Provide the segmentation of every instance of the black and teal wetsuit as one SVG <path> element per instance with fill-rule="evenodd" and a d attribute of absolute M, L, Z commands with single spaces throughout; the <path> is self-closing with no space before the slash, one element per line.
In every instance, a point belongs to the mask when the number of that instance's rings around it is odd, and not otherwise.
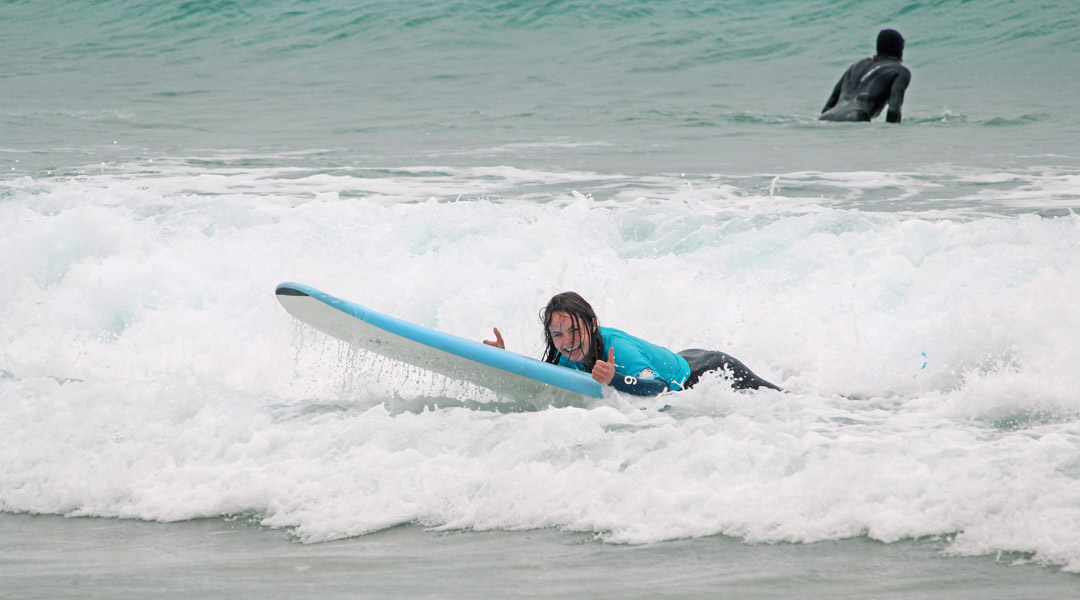
<path fill-rule="evenodd" d="M 731 373 L 732 387 L 736 389 L 780 388 L 757 376 L 738 360 L 722 352 L 692 349 L 677 353 L 610 327 L 598 327 L 604 345 L 602 355 L 607 356 L 609 348 L 614 348 L 614 357 L 616 372 L 611 384 L 615 389 L 637 395 L 650 396 L 669 391 L 676 391 L 693 387 L 704 373 L 721 369 Z M 583 362 L 572 362 L 560 353 L 557 360 L 557 364 L 582 371 L 586 370 Z"/>

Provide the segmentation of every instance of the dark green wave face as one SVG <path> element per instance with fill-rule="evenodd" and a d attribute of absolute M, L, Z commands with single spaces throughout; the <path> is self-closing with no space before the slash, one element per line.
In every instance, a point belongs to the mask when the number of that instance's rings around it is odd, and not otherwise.
<path fill-rule="evenodd" d="M 381 156 L 444 155 L 548 139 L 624 148 L 627 168 L 672 170 L 732 168 L 745 156 L 748 139 L 772 149 L 770 160 L 792 168 L 821 152 L 803 139 L 820 139 L 814 119 L 844 67 L 873 51 L 877 30 L 894 27 L 907 37 L 905 61 L 915 74 L 903 111 L 908 124 L 932 130 L 922 138 L 949 143 L 958 128 L 973 132 L 975 150 L 996 141 L 987 130 L 1016 129 L 1051 153 L 1066 151 L 1068 142 L 1055 140 L 1055 132 L 1077 130 L 1080 53 L 1080 3 L 1061 2 L 1035 9 L 1009 1 L 917 3 L 899 7 L 883 2 L 802 0 L 798 2 L 508 1 L 365 2 L 280 0 L 256 3 L 219 1 L 87 2 L 48 1 L 4 3 L 0 29 L 0 116 L 7 148 L 23 151 L 70 149 L 71 156 L 58 162 L 22 160 L 44 168 L 181 148 L 308 150 L 377 148 Z M 843 163 L 861 154 L 844 155 L 847 139 L 829 150 Z M 567 165 L 591 160 L 572 152 Z M 825 138 L 852 128 L 830 127 Z M 752 169 L 776 164 L 759 160 Z"/>

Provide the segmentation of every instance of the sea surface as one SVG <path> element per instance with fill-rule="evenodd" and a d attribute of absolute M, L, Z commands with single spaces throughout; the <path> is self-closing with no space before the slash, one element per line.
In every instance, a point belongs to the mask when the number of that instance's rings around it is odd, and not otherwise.
<path fill-rule="evenodd" d="M 34 0 L 0 2 L 0 597 L 399 597 L 1080 598 L 1080 24 L 1080 3 L 1065 0 L 704 2 L 419 0 L 415 2 Z M 412 322 L 480 341 L 498 326 L 511 350 L 540 357 L 543 336 L 537 314 L 553 293 L 575 289 L 593 303 L 601 322 L 673 349 L 703 347 L 730 353 L 785 391 L 735 392 L 717 375 L 688 391 L 649 400 L 612 393 L 577 406 L 547 407 L 490 395 L 364 354 L 296 322 L 276 303 L 274 287 L 296 281 Z M 901 30 L 912 75 L 901 123 L 822 123 L 815 118 L 844 68 L 872 52 L 877 30 Z"/>

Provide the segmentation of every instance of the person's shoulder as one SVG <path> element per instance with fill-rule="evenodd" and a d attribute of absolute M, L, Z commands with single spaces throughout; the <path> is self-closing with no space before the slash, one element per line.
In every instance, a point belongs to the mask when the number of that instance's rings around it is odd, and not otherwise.
<path fill-rule="evenodd" d="M 845 74 L 850 76 L 852 75 L 856 76 L 866 71 L 870 66 L 874 64 L 874 57 L 867 57 L 856 61 L 850 65 Z"/>
<path fill-rule="evenodd" d="M 904 62 L 893 57 L 875 57 L 875 60 L 884 64 L 893 69 L 903 72 L 910 72 L 907 66 L 902 63 Z"/>
<path fill-rule="evenodd" d="M 600 332 L 602 337 L 633 337 L 621 330 L 613 327 L 607 326 L 599 326 L 598 328 Z"/>
<path fill-rule="evenodd" d="M 644 341 L 639 338 L 616 328 L 603 326 L 599 327 L 602 338 L 613 344 L 620 342 L 629 344 Z"/>
<path fill-rule="evenodd" d="M 894 77 L 910 80 L 911 76 L 911 72 L 908 67 L 904 65 L 901 61 L 891 57 L 875 57 L 874 61 L 877 66 L 878 72 L 883 74 L 887 73 Z"/>

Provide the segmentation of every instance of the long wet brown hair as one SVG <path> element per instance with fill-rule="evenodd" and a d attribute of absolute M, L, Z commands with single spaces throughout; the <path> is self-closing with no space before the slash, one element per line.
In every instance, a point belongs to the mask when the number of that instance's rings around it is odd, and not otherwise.
<path fill-rule="evenodd" d="M 574 326 L 578 328 L 579 332 L 591 331 L 589 338 L 589 354 L 583 358 L 583 363 L 587 371 L 591 371 L 597 360 L 604 358 L 604 343 L 599 331 L 598 321 L 594 311 L 590 304 L 576 292 L 568 291 L 553 296 L 546 306 L 540 311 L 540 319 L 543 325 L 546 344 L 546 348 L 543 360 L 549 363 L 556 363 L 560 354 L 553 342 L 550 330 L 550 322 L 553 315 L 558 312 L 563 312 L 570 316 Z"/>

